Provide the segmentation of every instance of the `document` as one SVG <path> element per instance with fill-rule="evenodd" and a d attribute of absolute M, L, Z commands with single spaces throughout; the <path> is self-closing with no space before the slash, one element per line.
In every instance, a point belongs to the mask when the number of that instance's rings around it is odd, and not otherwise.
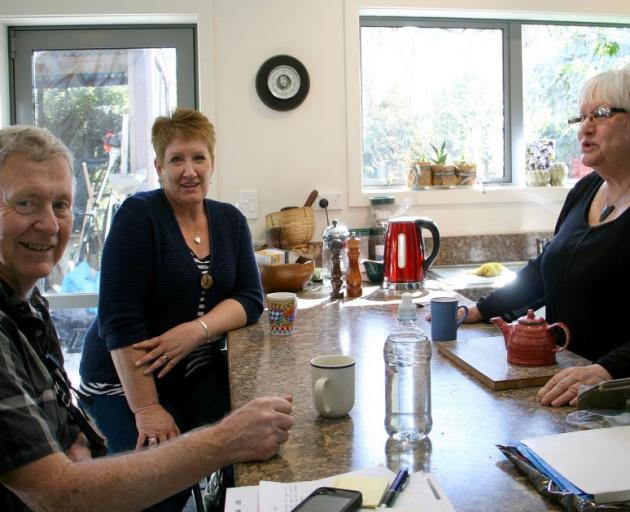
<path fill-rule="evenodd" d="M 261 481 L 259 486 L 252 486 L 231 488 L 227 489 L 225 512 L 289 512 L 316 488 L 326 486 L 333 486 L 339 477 L 387 477 L 391 482 L 396 474 L 384 466 L 380 465 L 361 470 L 312 481 L 286 483 Z M 381 509 L 393 512 L 417 512 L 419 505 L 424 512 L 456 512 L 446 494 L 437 480 L 432 474 L 417 472 L 410 475 L 407 484 L 399 495 L 392 509 Z M 361 508 L 360 511 L 372 511 L 375 509 Z"/>
<path fill-rule="evenodd" d="M 624 426 L 581 431 L 538 437 L 521 441 L 536 458 L 536 462 L 541 463 L 550 475 L 564 479 L 584 493 L 593 496 L 594 503 L 607 503 L 630 500 L 630 442 L 630 426 Z"/>

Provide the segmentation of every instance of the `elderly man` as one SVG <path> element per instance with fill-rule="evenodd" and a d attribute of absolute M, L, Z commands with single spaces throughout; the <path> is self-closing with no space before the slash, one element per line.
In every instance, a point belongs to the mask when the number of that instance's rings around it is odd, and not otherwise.
<path fill-rule="evenodd" d="M 91 458 L 103 451 L 99 436 L 69 399 L 67 380 L 61 366 L 56 362 L 62 360 L 59 343 L 44 300 L 35 286 L 38 279 L 47 276 L 62 256 L 72 229 L 72 157 L 64 144 L 43 129 L 17 126 L 0 130 L 0 485 L 0 510 L 7 512 L 17 510 L 85 510 L 138 511 L 188 487 L 209 473 L 238 461 L 267 459 L 273 456 L 287 439 L 291 425 L 291 397 L 259 398 L 239 409 L 214 426 L 199 429 L 161 445 L 114 457 Z"/>

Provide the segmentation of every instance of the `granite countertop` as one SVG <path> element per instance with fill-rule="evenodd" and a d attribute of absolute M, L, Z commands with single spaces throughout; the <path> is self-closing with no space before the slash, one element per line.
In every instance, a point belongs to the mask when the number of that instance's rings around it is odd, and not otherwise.
<path fill-rule="evenodd" d="M 374 287 L 364 288 L 363 298 L 330 301 L 328 289 L 316 286 L 301 294 L 294 335 L 287 337 L 270 336 L 266 311 L 257 324 L 231 332 L 228 339 L 232 402 L 235 408 L 260 395 L 293 394 L 295 424 L 289 441 L 282 448 L 279 456 L 267 462 L 236 465 L 236 485 L 256 485 L 261 479 L 280 481 L 311 480 L 383 463 L 394 471 L 403 466 L 435 473 L 457 511 L 522 511 L 561 510 L 539 495 L 494 445 L 535 436 L 573 430 L 563 419 L 572 408 L 549 408 L 539 405 L 535 399 L 537 387 L 493 392 L 434 349 L 432 363 L 432 403 L 433 429 L 426 443 L 411 447 L 388 442 L 384 426 L 384 366 L 382 354 L 384 340 L 396 324 L 397 293 Z M 348 354 L 356 358 L 356 399 L 354 408 L 347 417 L 335 420 L 319 417 L 311 399 L 310 360 L 313 356 L 332 353 Z M 462 325 L 458 333 L 458 340 L 494 336 L 500 332 L 491 324 Z M 426 281 L 426 290 L 414 294 L 414 302 L 425 304 L 435 295 L 455 295 L 436 281 Z M 430 325 L 424 317 L 429 307 L 419 308 L 419 326 L 430 334 Z M 459 297 L 462 303 L 471 304 L 465 298 Z"/>

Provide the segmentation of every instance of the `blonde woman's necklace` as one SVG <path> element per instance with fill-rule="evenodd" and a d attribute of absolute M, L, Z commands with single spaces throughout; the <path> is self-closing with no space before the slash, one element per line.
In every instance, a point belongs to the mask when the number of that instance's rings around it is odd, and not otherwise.
<path fill-rule="evenodd" d="M 608 184 L 606 191 L 606 203 L 602 209 L 600 214 L 599 221 L 601 223 L 607 218 L 608 218 L 615 208 L 617 204 L 630 188 L 630 183 L 629 183 L 615 201 L 611 202 L 608 199 Z"/>
<path fill-rule="evenodd" d="M 200 232 L 198 231 L 196 231 L 193 239 L 194 243 L 198 244 L 198 246 L 201 242 L 201 239 Z"/>

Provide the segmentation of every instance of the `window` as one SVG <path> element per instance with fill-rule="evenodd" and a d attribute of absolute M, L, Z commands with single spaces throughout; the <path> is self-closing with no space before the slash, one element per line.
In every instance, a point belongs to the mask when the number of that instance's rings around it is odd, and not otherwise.
<path fill-rule="evenodd" d="M 49 27 L 15 27 L 10 29 L 12 63 L 12 118 L 18 124 L 32 124 L 49 129 L 66 143 L 75 156 L 75 186 L 73 234 L 63 259 L 54 273 L 40 285 L 45 294 L 97 293 L 101 251 L 115 209 L 126 196 L 138 190 L 154 188 L 157 184 L 153 166 L 154 155 L 150 142 L 150 129 L 154 118 L 167 113 L 178 105 L 196 106 L 195 29 L 191 26 L 147 27 L 91 27 L 87 28 Z M 94 296 L 78 302 L 74 297 L 72 307 L 93 306 Z M 59 305 L 54 299 L 50 304 Z"/>
<path fill-rule="evenodd" d="M 626 62 L 630 53 L 630 27 L 613 27 L 525 24 L 522 28 L 523 96 L 523 118 L 525 141 L 549 139 L 554 140 L 557 160 L 568 163 L 571 176 L 577 178 L 591 171 L 581 164 L 576 139 L 576 128 L 568 126 L 567 119 L 578 114 L 577 100 L 581 87 L 590 76 Z"/>
<path fill-rule="evenodd" d="M 476 164 L 477 179 L 485 184 L 517 182 L 526 165 L 526 148 L 551 140 L 556 160 L 568 162 L 572 176 L 577 177 L 589 171 L 580 164 L 575 130 L 567 126 L 566 119 L 577 112 L 577 96 L 584 81 L 597 72 L 620 65 L 630 49 L 630 27 L 573 24 L 547 24 L 511 21 L 454 20 L 400 17 L 362 16 L 360 20 L 361 69 L 362 169 L 361 178 L 362 190 L 416 188 L 408 178 L 418 162 L 445 159 L 447 163 L 472 162 Z"/>
<path fill-rule="evenodd" d="M 154 155 L 150 142 L 150 128 L 155 117 L 169 112 L 177 105 L 196 107 L 196 39 L 194 26 L 153 26 L 149 27 L 96 27 L 80 28 L 58 27 L 15 27 L 10 29 L 12 121 L 21 124 L 32 124 L 49 129 L 66 143 L 75 156 L 75 185 L 73 233 L 63 258 L 51 276 L 40 283 L 40 289 L 46 293 L 62 344 L 67 369 L 74 385 L 78 385 L 78 364 L 84 334 L 96 314 L 101 251 L 114 212 L 124 197 L 138 190 L 154 188 L 157 184 L 153 164 Z"/>

